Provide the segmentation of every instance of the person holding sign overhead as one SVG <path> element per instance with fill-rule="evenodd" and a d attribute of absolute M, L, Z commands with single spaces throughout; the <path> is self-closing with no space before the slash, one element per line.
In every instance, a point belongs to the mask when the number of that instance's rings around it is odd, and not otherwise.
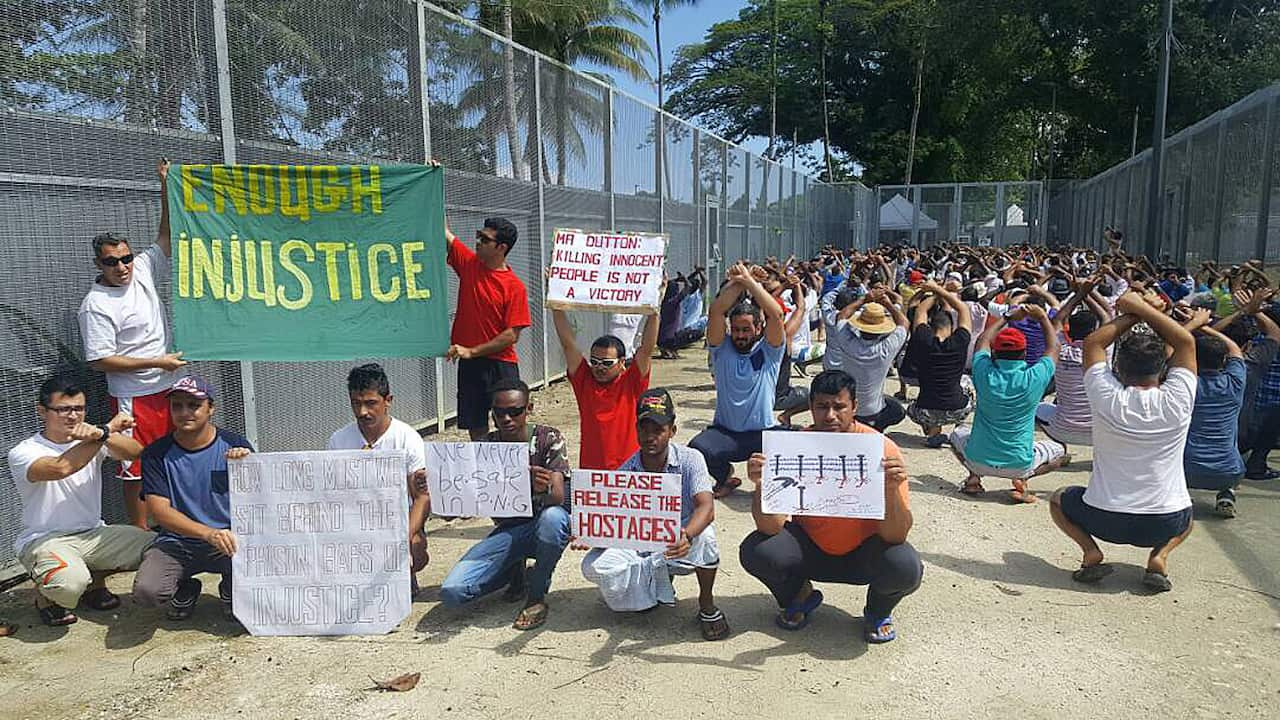
<path fill-rule="evenodd" d="M 570 528 L 566 499 L 565 478 L 570 471 L 563 435 L 554 427 L 528 423 L 534 407 L 528 386 L 517 378 L 497 382 L 491 390 L 491 411 L 497 429 L 482 439 L 487 443 L 528 443 L 529 451 L 532 510 L 530 517 L 495 518 L 496 527 L 486 538 L 470 548 L 447 575 L 440 589 L 441 600 L 447 607 L 457 607 L 507 586 L 503 599 L 511 603 L 525 598 L 525 604 L 513 623 L 515 629 L 528 630 L 541 626 L 547 619 L 548 606 L 545 600 L 554 570 L 569 540 Z M 526 569 L 526 560 L 531 557 L 535 560 L 532 570 Z"/>
<path fill-rule="evenodd" d="M 592 549 L 581 562 L 584 578 L 598 586 L 607 605 L 615 611 L 643 611 L 661 604 L 675 604 L 670 575 L 696 574 L 699 586 L 699 620 L 704 640 L 722 640 L 730 634 L 730 628 L 724 614 L 715 604 L 713 590 L 719 562 L 719 553 L 714 526 L 714 503 L 711 478 L 705 461 L 697 450 L 672 442 L 677 430 L 674 405 L 666 389 L 656 388 L 641 394 L 636 409 L 639 450 L 619 467 L 619 471 L 679 474 L 681 481 L 681 527 L 678 539 L 661 554 L 614 547 Z M 575 549 L 586 549 L 586 545 L 574 544 Z"/>
<path fill-rule="evenodd" d="M 164 307 L 156 285 L 169 274 L 170 239 L 169 208 L 164 187 L 170 166 L 166 159 L 157 166 L 161 182 L 161 214 L 155 244 L 136 255 L 127 237 L 107 232 L 93 237 L 94 263 L 99 273 L 88 294 L 84 297 L 77 315 L 86 360 L 93 369 L 105 373 L 113 411 L 133 416 L 135 424 L 124 432 L 145 446 L 172 430 L 165 390 L 174 380 L 172 372 L 187 364 L 180 353 L 169 353 Z M 147 518 L 138 485 L 142 480 L 140 461 L 121 463 L 118 475 L 124 486 L 124 504 L 130 524 L 148 530 Z"/>
<path fill-rule="evenodd" d="M 411 501 L 409 513 L 409 544 L 411 564 L 410 577 L 413 595 L 418 592 L 417 575 L 429 562 L 425 525 L 430 512 L 430 498 L 426 481 L 426 459 L 422 437 L 407 423 L 391 416 L 392 397 L 388 377 L 380 364 L 370 363 L 352 369 L 348 374 L 347 387 L 350 404 L 355 420 L 333 433 L 326 446 L 326 450 L 404 450 L 406 454 L 406 475 L 408 491 Z"/>
<path fill-rule="evenodd" d="M 655 314 L 646 318 L 641 342 L 631 363 L 627 366 L 624 342 L 612 335 L 604 335 L 593 341 L 587 359 L 579 352 L 575 335 L 564 310 L 552 309 L 552 315 L 557 334 L 565 356 L 567 372 L 578 405 L 581 433 L 578 461 L 580 467 L 586 469 L 614 470 L 638 448 L 635 424 L 630 411 L 649 384 L 652 356 L 657 343 L 659 316 Z"/>
<path fill-rule="evenodd" d="M 214 409 L 214 390 L 206 380 L 195 375 L 178 379 L 167 392 L 175 430 L 151 444 L 142 452 L 143 492 L 148 511 L 160 527 L 159 538 L 144 552 L 133 586 L 133 596 L 143 607 L 169 607 L 167 617 L 172 620 L 190 619 L 202 587 L 194 575 L 206 572 L 220 574 L 219 594 L 225 619 L 234 619 L 232 608 L 232 557 L 238 548 L 237 536 L 231 531 L 229 483 L 227 461 L 245 457 L 254 449 L 245 438 L 210 422 Z"/>
<path fill-rule="evenodd" d="M 900 449 L 890 438 L 884 437 L 884 491 L 885 511 L 883 520 L 766 514 L 763 510 L 762 490 L 765 455 L 756 452 L 748 462 L 748 478 L 756 483 L 751 511 L 757 528 L 740 545 L 741 566 L 768 587 L 780 607 L 775 623 L 786 631 L 803 629 L 824 600 L 821 591 L 812 587 L 815 581 L 869 586 L 864 611 L 864 637 L 868 643 L 886 643 L 896 638 L 892 612 L 899 602 L 919 588 L 923 572 L 922 559 L 906 539 L 914 523 L 909 504 L 908 478 Z M 857 421 L 856 382 L 841 370 L 827 370 L 815 377 L 810 388 L 811 431 L 847 433 L 876 433 L 872 428 Z"/>
<path fill-rule="evenodd" d="M 733 462 L 738 462 L 761 450 L 761 433 L 775 425 L 773 414 L 776 387 L 786 345 L 783 309 L 745 264 L 737 263 L 728 270 L 726 282 L 709 308 L 707 334 L 716 385 L 716 406 L 713 423 L 690 441 L 690 446 L 701 453 L 715 481 L 715 495 L 726 497 L 741 481 L 731 476 Z M 753 302 L 738 302 L 745 292 Z"/>
<path fill-rule="evenodd" d="M 488 433 L 488 388 L 500 380 L 519 379 L 518 358 L 515 347 L 522 330 L 531 325 L 526 288 L 507 263 L 507 257 L 518 238 L 517 227 L 505 218 L 488 218 L 476 233 L 476 246 L 474 252 L 446 229 L 448 248 L 447 261 L 459 278 L 457 310 L 452 327 L 448 359 L 458 362 L 457 402 L 458 428 L 468 430 L 472 441 L 477 441 Z"/>

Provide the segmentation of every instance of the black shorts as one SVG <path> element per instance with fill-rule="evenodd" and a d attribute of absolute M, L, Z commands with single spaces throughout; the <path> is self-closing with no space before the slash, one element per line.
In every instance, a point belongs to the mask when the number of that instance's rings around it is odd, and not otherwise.
<path fill-rule="evenodd" d="M 488 428 L 490 407 L 489 388 L 500 379 L 519 379 L 519 369 L 516 363 L 495 360 L 488 358 L 472 358 L 458 361 L 457 404 L 457 419 L 459 428 L 464 429 Z"/>
<path fill-rule="evenodd" d="M 1159 548 L 1186 532 L 1192 521 L 1192 507 L 1170 513 L 1156 514 L 1119 513 L 1100 509 L 1087 504 L 1083 499 L 1085 488 L 1081 486 L 1070 486 L 1063 489 L 1060 501 L 1061 508 L 1066 518 L 1095 538 L 1109 543 L 1148 548 Z"/>

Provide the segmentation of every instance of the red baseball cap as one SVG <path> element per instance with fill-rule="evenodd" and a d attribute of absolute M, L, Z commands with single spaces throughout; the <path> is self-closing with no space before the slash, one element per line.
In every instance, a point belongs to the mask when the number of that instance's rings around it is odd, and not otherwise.
<path fill-rule="evenodd" d="M 1019 330 L 1015 328 L 1005 328 L 998 333 L 992 342 L 992 349 L 997 352 L 1016 351 L 1026 351 L 1026 339 L 1024 334 Z"/>
<path fill-rule="evenodd" d="M 925 277 L 923 273 L 917 270 L 911 270 L 908 276 L 910 284 L 914 285 L 924 283 Z"/>

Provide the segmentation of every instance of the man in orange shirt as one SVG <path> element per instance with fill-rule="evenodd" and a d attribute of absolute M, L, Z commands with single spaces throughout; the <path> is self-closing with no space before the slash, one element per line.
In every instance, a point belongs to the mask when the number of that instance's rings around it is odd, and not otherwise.
<path fill-rule="evenodd" d="M 812 585 L 813 581 L 869 585 L 864 613 L 864 637 L 868 643 L 886 643 L 896 638 L 891 612 L 897 604 L 920 586 L 923 568 L 919 555 L 906 539 L 914 521 L 910 510 L 906 469 L 898 446 L 884 437 L 885 517 L 881 520 L 765 514 L 762 509 L 761 488 L 765 456 L 757 453 L 748 461 L 748 477 L 756 483 L 751 510 L 757 529 L 740 544 L 741 567 L 767 585 L 781 607 L 775 623 L 787 631 L 804 628 L 824 598 Z M 828 370 L 815 377 L 810 387 L 810 408 L 814 422 L 809 431 L 873 434 L 873 429 L 856 421 L 856 382 L 840 370 Z"/>

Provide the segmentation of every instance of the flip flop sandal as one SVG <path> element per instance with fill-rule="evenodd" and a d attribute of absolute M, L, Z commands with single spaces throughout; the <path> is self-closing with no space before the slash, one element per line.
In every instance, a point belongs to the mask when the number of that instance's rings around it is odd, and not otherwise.
<path fill-rule="evenodd" d="M 867 643 L 872 644 L 882 644 L 890 642 L 896 639 L 896 631 L 893 626 L 893 620 L 891 615 L 882 618 L 873 624 L 864 617 L 864 621 L 866 624 L 864 631 L 864 638 Z"/>
<path fill-rule="evenodd" d="M 108 611 L 119 607 L 121 603 L 119 597 L 104 587 L 98 587 L 90 590 L 83 595 L 81 599 L 81 604 L 93 610 L 100 611 Z"/>
<path fill-rule="evenodd" d="M 1166 574 L 1152 571 L 1147 571 L 1144 575 L 1142 582 L 1143 586 L 1151 590 L 1156 593 L 1168 592 L 1172 589 L 1172 585 Z"/>
<path fill-rule="evenodd" d="M 534 629 L 544 624 L 548 615 L 548 606 L 545 602 L 541 602 L 540 609 L 530 611 L 531 606 L 522 609 L 513 623 L 512 627 L 517 630 L 526 631 Z"/>
<path fill-rule="evenodd" d="M 18 629 L 16 625 L 0 622 L 0 637 L 8 637 L 16 634 Z"/>
<path fill-rule="evenodd" d="M 1087 584 L 1095 584 L 1114 572 L 1113 566 L 1104 563 L 1087 566 L 1083 566 L 1076 570 L 1071 574 L 1071 578 L 1076 582 Z"/>
<path fill-rule="evenodd" d="M 69 610 L 58 605 L 53 604 L 42 608 L 38 607 L 37 610 L 42 623 L 47 626 L 54 627 L 65 626 L 78 622 L 78 617 Z"/>
<path fill-rule="evenodd" d="M 823 594 L 815 588 L 803 602 L 791 605 L 781 610 L 775 618 L 775 623 L 779 628 L 790 631 L 799 631 L 808 625 L 814 612 L 823 602 Z M 797 614 L 801 615 L 799 620 L 791 620 Z"/>
<path fill-rule="evenodd" d="M 701 634 L 706 641 L 717 641 L 726 638 L 730 633 L 730 627 L 723 612 L 716 608 L 710 613 L 700 611 L 698 617 L 701 627 Z"/>
<path fill-rule="evenodd" d="M 972 496 L 977 496 L 985 493 L 985 489 L 980 481 L 974 482 L 970 482 L 966 481 L 960 489 L 960 492 L 965 495 Z"/>

